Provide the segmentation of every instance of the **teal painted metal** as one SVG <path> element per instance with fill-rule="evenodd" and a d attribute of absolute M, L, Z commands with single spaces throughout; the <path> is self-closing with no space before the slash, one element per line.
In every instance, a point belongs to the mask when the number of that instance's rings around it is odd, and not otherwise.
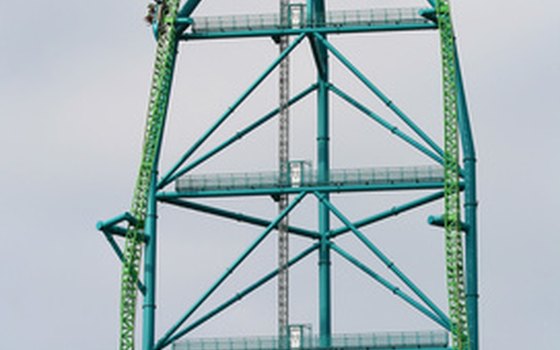
<path fill-rule="evenodd" d="M 399 288 L 375 272 L 364 264 L 358 259 L 335 244 L 331 242 L 331 248 L 348 261 L 357 267 L 375 280 L 387 289 L 402 299 L 414 308 L 435 322 L 446 330 L 450 330 L 449 320 L 443 319 L 421 304 L 419 303 Z"/>
<path fill-rule="evenodd" d="M 111 235 L 114 236 L 126 238 L 127 233 L 128 229 L 118 226 L 114 226 L 103 229 L 103 232 Z M 138 234 L 138 239 L 142 242 L 146 242 L 147 238 L 143 231 L 139 231 Z"/>
<path fill-rule="evenodd" d="M 302 17 L 284 24 L 278 14 L 268 14 L 225 16 L 218 16 L 194 18 L 179 17 L 180 21 L 191 25 L 191 30 L 181 36 L 183 40 L 251 37 L 266 36 L 279 37 L 292 35 L 320 33 L 325 35 L 331 33 L 336 34 L 383 31 L 419 30 L 426 29 L 436 29 L 433 19 L 424 15 L 432 8 L 395 8 L 334 11 L 322 13 L 321 18 L 314 18 L 313 11 L 315 7 L 308 5 L 306 13 L 308 18 Z"/>
<path fill-rule="evenodd" d="M 461 139 L 461 143 L 463 150 L 463 157 L 465 176 L 465 188 L 464 192 L 465 204 L 465 224 L 467 228 L 465 239 L 466 289 L 466 294 L 467 312 L 469 332 L 470 350 L 479 350 L 478 319 L 478 281 L 477 212 L 478 202 L 476 190 L 476 152 L 473 138 L 464 86 L 456 42 L 454 42 L 454 47 L 457 79 L 458 99 L 458 120 Z"/>
<path fill-rule="evenodd" d="M 429 216 L 427 222 L 431 225 L 444 228 L 445 226 L 445 222 L 443 216 Z M 468 231 L 468 226 L 463 222 L 461 222 L 461 231 L 465 232 Z"/>
<path fill-rule="evenodd" d="M 331 84 L 330 86 L 330 90 L 366 115 L 403 140 L 424 154 L 438 163 L 443 165 L 443 161 L 442 157 L 432 151 L 423 145 L 419 143 L 411 137 L 405 133 L 400 130 L 395 126 L 389 123 L 384 119 L 377 114 L 373 112 L 362 104 L 335 86 Z"/>
<path fill-rule="evenodd" d="M 220 32 L 236 32 L 262 30 L 270 30 L 304 28 L 337 28 L 388 25 L 411 24 L 429 24 L 432 20 L 425 16 L 426 12 L 433 11 L 433 8 L 418 7 L 396 8 L 375 8 L 356 10 L 342 10 L 325 12 L 320 10 L 322 16 L 315 18 L 312 10 L 304 11 L 302 4 L 292 4 L 289 9 L 301 9 L 296 13 L 288 13 L 284 16 L 278 13 L 270 14 L 264 14 L 197 17 L 192 18 L 191 33 L 196 34 L 202 34 Z"/>
<path fill-rule="evenodd" d="M 142 252 L 142 243 L 139 232 L 144 230 L 150 193 L 156 190 L 151 187 L 153 177 L 157 174 L 159 155 L 170 93 L 177 47 L 177 39 L 175 29 L 175 22 L 179 5 L 179 0 L 170 0 L 160 5 L 160 18 L 161 22 L 158 29 L 158 38 L 152 83 L 145 132 L 142 158 L 135 188 L 130 212 L 137 222 L 135 225 L 130 225 L 127 231 L 125 245 L 123 253 L 123 264 L 121 276 L 121 293 L 120 350 L 134 350 L 137 288 Z M 153 324 L 147 325 L 147 329 L 153 328 Z M 154 292 L 146 290 L 146 295 Z M 145 345 L 145 349 L 150 345 Z"/>
<path fill-rule="evenodd" d="M 220 208 L 178 199 L 162 198 L 161 202 L 171 204 L 183 208 L 190 209 L 210 214 L 221 217 L 232 219 L 236 221 L 242 222 L 262 227 L 268 227 L 271 223 L 271 221 L 256 217 L 247 215 L 242 213 L 234 212 Z M 313 239 L 319 239 L 320 237 L 318 232 L 313 231 L 298 227 L 288 226 L 287 228 L 289 233 L 303 237 Z"/>
<path fill-rule="evenodd" d="M 443 150 L 417 125 L 376 86 L 331 44 L 321 38 L 320 36 L 316 35 L 317 38 L 322 41 L 326 48 L 348 69 L 371 91 L 391 110 L 404 122 L 423 140 L 436 152 L 441 155 L 443 155 Z"/>
<path fill-rule="evenodd" d="M 144 296 L 143 309 L 143 327 L 142 338 L 143 350 L 153 350 L 155 343 L 155 320 L 156 298 L 156 274 L 157 234 L 157 204 L 156 195 L 157 173 L 153 172 L 151 180 L 150 189 L 148 196 L 147 215 L 146 217 L 145 232 L 147 239 L 145 247 L 144 279 L 146 286 L 146 292 Z"/>
<path fill-rule="evenodd" d="M 301 35 L 292 42 L 282 54 L 277 57 L 274 61 L 251 85 L 228 109 L 196 143 L 186 152 L 169 172 L 163 176 L 158 187 L 161 188 L 165 186 L 183 174 L 176 172 L 193 153 L 218 129 L 231 115 L 259 86 L 274 70 L 282 61 L 285 57 L 291 53 L 299 44 L 305 36 Z"/>
<path fill-rule="evenodd" d="M 162 32 L 172 23 L 176 29 L 168 33 L 183 32 L 180 39 L 184 40 L 294 35 L 299 36 L 197 141 L 159 181 L 156 194 L 155 182 L 161 138 L 175 61 L 176 40 L 171 40 L 170 55 L 163 55 L 167 65 L 163 72 L 156 68 L 154 82 L 160 83 L 160 89 L 154 89 L 156 96 L 150 103 L 150 115 L 157 109 L 154 132 L 149 132 L 150 146 L 149 158 L 143 157 L 145 164 L 151 164 L 139 179 L 150 179 L 150 185 L 139 192 L 147 205 L 133 206 L 140 208 L 98 224 L 116 254 L 127 263 L 126 255 L 115 241 L 115 237 L 127 237 L 126 247 L 130 246 L 130 237 L 134 238 L 132 256 L 141 251 L 141 245 L 146 243 L 145 277 L 146 287 L 139 280 L 129 291 L 141 290 L 145 295 L 143 344 L 144 350 L 162 349 L 201 325 L 278 275 L 278 269 L 258 280 L 229 300 L 181 329 L 184 323 L 204 301 L 244 260 L 278 224 L 278 219 L 268 220 L 179 199 L 185 197 L 218 197 L 260 195 L 271 196 L 297 194 L 302 198 L 312 191 L 318 198 L 318 232 L 298 227 L 288 227 L 288 231 L 319 242 L 289 261 L 294 264 L 318 249 L 319 267 L 319 343 L 322 348 L 333 347 L 330 278 L 331 250 L 335 250 L 357 267 L 421 312 L 445 328 L 450 328 L 447 316 L 360 232 L 360 228 L 435 201 L 445 196 L 445 191 L 440 191 L 352 223 L 330 203 L 330 194 L 344 192 L 443 189 L 443 181 L 418 183 L 408 182 L 389 184 L 332 184 L 329 154 L 329 95 L 331 91 L 419 151 L 440 164 L 444 151 L 408 116 L 404 113 L 326 39 L 326 35 L 362 32 L 420 30 L 437 29 L 433 8 L 422 9 L 419 13 L 424 18 L 418 23 L 346 23 L 341 27 L 329 26 L 324 1 L 307 0 L 308 23 L 301 28 L 262 28 L 255 30 L 234 30 L 217 33 L 196 31 L 196 19 L 190 17 L 202 0 L 188 0 L 179 12 L 180 18 L 174 22 L 168 18 L 155 27 Z M 240 105 L 253 93 L 278 65 L 306 36 L 309 40 L 317 68 L 317 82 L 289 101 L 295 103 L 317 89 L 317 152 L 319 184 L 300 188 L 275 186 L 269 188 L 174 192 L 161 192 L 164 187 L 252 132 L 278 114 L 278 109 L 273 110 L 205 154 L 185 165 L 187 161 Z M 215 284 L 193 306 L 184 316 L 184 321 L 176 324 L 154 346 L 156 254 L 156 200 L 178 206 L 263 227 L 265 231 Z M 463 148 L 464 172 L 457 165 L 456 170 L 463 178 L 463 182 L 457 181 L 459 189 L 464 188 L 465 198 L 467 301 L 468 330 L 470 350 L 478 350 L 478 306 L 476 220 L 476 161 L 464 89 L 458 60 L 455 60 L 455 74 L 458 124 Z M 426 145 L 396 128 L 353 98 L 330 83 L 328 58 L 331 53 L 413 131 Z M 334 244 L 332 240 L 348 232 L 354 232 L 384 262 L 399 279 L 413 291 L 417 299 L 411 297 Z M 331 212 L 343 222 L 343 227 L 332 229 L 329 217 Z M 452 42 L 453 54 L 457 56 L 456 45 Z M 130 230 L 118 225 L 128 223 Z M 432 8 L 436 3 L 432 0 L 427 0 Z M 160 42 L 164 35 L 158 35 Z"/>
<path fill-rule="evenodd" d="M 279 269 L 277 268 L 248 287 L 238 293 L 233 297 L 198 319 L 188 326 L 177 332 L 166 340 L 161 339 L 155 347 L 156 350 L 166 347 L 172 343 L 198 327 L 226 309 L 257 289 L 271 280 L 279 274 Z M 295 256 L 295 257 L 289 260 L 288 265 L 290 267 L 302 260 L 311 253 L 319 248 L 320 243 L 316 243 L 311 246 Z"/>
<path fill-rule="evenodd" d="M 290 36 L 320 34 L 340 34 L 338 35 L 346 34 L 376 32 L 402 32 L 413 31 L 434 30 L 438 28 L 434 23 L 412 24 L 405 24 L 392 24 L 364 26 L 338 27 L 324 27 L 308 28 L 286 29 L 276 29 L 262 30 L 227 32 L 197 33 L 186 33 L 181 36 L 181 40 L 187 41 L 194 40 L 207 40 L 253 38 L 263 37 Z"/>
<path fill-rule="evenodd" d="M 113 250 L 122 264 L 124 261 L 124 256 L 122 251 L 113 237 L 111 233 L 105 230 L 102 232 Z M 146 294 L 146 289 L 144 285 L 141 281 L 137 281 L 137 285 L 138 289 L 142 294 Z M 126 232 L 122 233 L 124 238 L 127 230 L 123 229 Z"/>
<path fill-rule="evenodd" d="M 115 217 L 105 221 L 99 221 L 96 226 L 97 230 L 101 231 L 114 226 L 118 224 L 126 221 L 127 222 L 134 225 L 137 223 L 135 219 L 129 212 L 125 212 L 125 213 L 119 215 Z"/>
<path fill-rule="evenodd" d="M 331 186 L 309 186 L 304 189 L 293 187 L 287 188 L 241 189 L 185 192 L 159 192 L 157 197 L 161 199 L 168 198 L 204 198 L 227 197 L 237 196 L 241 197 L 246 196 L 273 196 L 283 194 L 296 194 L 302 192 L 313 192 L 317 191 L 322 192 L 337 193 L 354 192 L 401 191 L 424 190 L 439 189 L 443 188 L 443 182 L 431 182 L 421 183 L 411 182 L 409 183 L 385 184 L 355 185 Z"/>
<path fill-rule="evenodd" d="M 411 290 L 418 297 L 434 312 L 436 313 L 441 320 L 447 324 L 450 323 L 448 318 L 435 304 L 426 294 L 422 292 L 420 288 L 414 283 L 397 267 L 395 263 L 388 258 L 379 248 L 352 224 L 350 220 L 343 215 L 341 211 L 336 208 L 325 196 L 318 193 L 315 193 L 318 199 L 327 206 L 330 211 L 345 225 L 349 228 L 364 245 L 377 257 L 385 264 L 387 268 Z"/>
<path fill-rule="evenodd" d="M 329 128 L 329 70 L 328 53 L 323 43 L 316 42 L 312 47 L 317 69 L 318 90 L 317 97 L 317 176 L 319 183 L 329 183 L 330 167 L 329 140 L 330 135 Z M 330 347 L 332 331 L 331 290 L 331 255 L 329 242 L 330 220 L 329 211 L 324 203 L 318 202 L 319 233 L 321 236 L 319 250 L 319 345 L 324 348 Z M 308 0 L 308 14 L 311 21 L 319 26 L 323 25 L 325 21 L 325 5 L 323 0 Z M 323 41 L 327 41 L 325 35 L 318 35 Z M 323 192 L 324 196 L 329 197 L 329 192 Z"/>
<path fill-rule="evenodd" d="M 161 187 L 173 181 L 177 178 L 187 173 L 211 158 L 234 143 L 242 139 L 246 135 L 255 130 L 279 114 L 281 108 L 276 108 L 260 118 L 255 122 L 243 129 L 239 131 L 232 137 L 186 166 L 180 169 L 177 169 L 175 176 L 171 176 L 168 181 L 162 182 Z M 297 94 L 288 101 L 288 106 L 292 106 L 316 90 L 317 86 L 318 85 L 314 84 L 308 88 Z"/>
<path fill-rule="evenodd" d="M 180 9 L 178 13 L 178 18 L 187 17 L 189 17 L 201 3 L 203 1 L 201 0 L 187 0 L 184 4 Z"/>
<path fill-rule="evenodd" d="M 270 223 L 262 234 L 246 249 L 222 275 L 207 291 L 165 334 L 160 342 L 165 342 L 172 337 L 172 336 L 188 319 L 218 288 L 242 263 L 278 225 L 282 220 L 282 219 L 288 215 L 293 208 L 297 206 L 306 195 L 306 193 L 302 193 L 294 199 L 277 217 L 274 221 Z"/>
<path fill-rule="evenodd" d="M 222 173 L 208 174 L 196 174 L 183 176 L 175 182 L 175 191 L 181 193 L 197 193 L 221 190 L 247 190 L 285 188 L 291 188 L 299 190 L 320 186 L 333 186 L 339 188 L 355 185 L 379 185 L 442 183 L 444 179 L 443 167 L 437 166 L 417 166 L 415 167 L 385 167 L 342 169 L 331 169 L 327 183 L 319 179 L 318 172 L 306 167 L 302 170 L 297 172 L 297 176 L 291 177 L 286 181 L 285 175 L 279 171 Z"/>
<path fill-rule="evenodd" d="M 192 23 L 191 15 L 200 4 L 203 0 L 187 0 L 178 12 L 178 15 L 176 21 L 176 30 L 179 35 L 187 29 Z"/>
<path fill-rule="evenodd" d="M 444 194 L 443 191 L 440 191 L 402 205 L 394 207 L 390 209 L 380 213 L 353 223 L 352 222 L 352 226 L 358 229 L 372 224 L 378 222 L 385 220 L 389 218 L 400 214 L 417 208 L 443 198 Z M 330 235 L 331 238 L 335 238 L 343 234 L 347 233 L 351 231 L 350 226 L 346 225 L 346 226 L 332 231 Z"/>

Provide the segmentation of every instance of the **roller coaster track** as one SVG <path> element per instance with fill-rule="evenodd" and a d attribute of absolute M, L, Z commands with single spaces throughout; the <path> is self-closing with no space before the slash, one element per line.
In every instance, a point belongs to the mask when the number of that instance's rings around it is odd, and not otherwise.
<path fill-rule="evenodd" d="M 135 224 L 128 227 L 125 240 L 124 255 L 121 277 L 120 335 L 120 350 L 134 350 L 134 343 L 137 291 L 137 286 L 143 249 L 141 236 L 146 222 L 149 192 L 152 181 L 156 173 L 160 147 L 167 109 L 170 91 L 177 45 L 175 25 L 179 4 L 179 0 L 168 0 L 159 4 L 157 9 L 158 15 L 157 45 L 144 138 L 142 157 L 131 206 L 131 213 L 135 219 Z"/>
<path fill-rule="evenodd" d="M 463 247 L 460 210 L 460 181 L 458 118 L 455 43 L 449 0 L 436 0 L 436 13 L 438 21 L 441 42 L 444 114 L 444 202 L 445 210 L 444 215 L 446 262 L 446 274 L 448 289 L 449 312 L 452 325 L 452 344 L 454 350 L 469 350 L 469 341 L 467 319 L 463 257 Z"/>
<path fill-rule="evenodd" d="M 143 247 L 142 238 L 147 215 L 148 200 L 151 186 L 156 175 L 160 147 L 170 93 L 177 43 L 175 25 L 180 0 L 168 0 L 158 4 L 157 27 L 158 39 L 145 132 L 142 157 L 130 211 L 134 219 L 127 229 L 121 278 L 120 337 L 120 350 L 134 350 L 134 344 L 137 290 Z M 444 216 L 448 296 L 450 317 L 452 324 L 452 345 L 454 350 L 469 350 L 469 340 L 466 307 L 462 233 L 461 229 L 459 145 L 457 109 L 456 61 L 454 35 L 449 0 L 436 0 L 435 4 L 441 43 L 444 103 L 444 175 L 445 209 Z"/>

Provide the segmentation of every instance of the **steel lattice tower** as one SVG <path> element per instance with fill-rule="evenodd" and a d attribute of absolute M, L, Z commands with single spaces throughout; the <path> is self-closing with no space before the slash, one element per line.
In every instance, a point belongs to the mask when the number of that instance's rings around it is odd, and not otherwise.
<path fill-rule="evenodd" d="M 192 15 L 203 0 L 188 0 L 181 6 L 179 0 L 159 0 L 150 7 L 149 19 L 153 24 L 157 45 L 141 162 L 130 211 L 97 224 L 122 262 L 120 325 L 120 350 L 134 349 L 137 291 L 143 296 L 142 350 L 164 349 L 274 278 L 278 278 L 278 336 L 275 340 L 229 341 L 227 349 L 340 349 L 354 348 L 359 340 L 360 348 L 384 347 L 393 349 L 426 348 L 435 349 L 478 350 L 477 211 L 476 178 L 476 156 L 451 14 L 449 0 L 427 0 L 424 7 L 334 11 L 328 12 L 325 0 L 307 0 L 305 4 L 290 4 L 290 0 L 280 0 L 280 13 L 247 16 L 197 17 Z M 181 41 L 254 38 L 270 37 L 279 45 L 279 56 L 181 157 L 171 169 L 159 176 L 159 160 L 178 47 Z M 165 204 L 209 214 L 264 228 L 262 232 L 185 314 L 158 339 L 155 334 L 157 217 L 158 204 Z M 443 103 L 444 147 L 440 147 L 420 126 L 352 63 L 329 39 L 329 35 L 351 33 L 421 31 L 439 31 L 441 54 Z M 333 252 L 356 267 L 410 306 L 442 328 L 444 333 L 403 333 L 340 338 L 332 333 L 331 295 L 331 256 Z M 442 217 L 430 217 L 430 224 L 445 228 L 445 245 L 448 309 L 448 315 L 363 232 L 362 228 L 441 199 L 445 205 Z M 435 165 L 416 167 L 352 169 L 332 169 L 330 150 L 330 98 L 334 94 L 431 161 Z M 191 171 L 275 117 L 278 117 L 278 171 L 270 173 L 254 173 L 191 175 Z M 288 269 L 313 253 L 317 253 L 319 290 L 318 336 L 294 345 L 289 342 Z M 278 267 L 256 281 L 216 308 L 192 321 L 192 317 L 205 302 L 259 246 L 273 232 L 278 232 Z M 206 153 L 192 159 L 199 149 L 276 69 L 279 74 L 279 103 L 269 112 Z M 316 169 L 291 168 L 289 156 L 289 108 L 312 94 L 316 94 Z M 435 192 L 357 221 L 353 221 L 331 200 L 337 193 L 418 191 Z M 332 82 L 329 69 L 332 58 L 351 73 L 408 128 L 402 131 Z M 272 197 L 277 202 L 278 216 L 268 219 L 196 202 L 197 198 L 243 197 L 247 196 Z M 289 86 L 289 55 L 304 42 L 309 42 L 318 78 L 309 87 L 291 96 Z M 383 263 L 406 290 L 382 276 L 336 243 L 337 237 L 351 234 Z M 315 230 L 292 225 L 287 218 L 306 197 L 316 199 L 318 214 Z M 298 235 L 312 242 L 307 248 L 290 257 L 288 243 L 289 235 Z M 226 349 L 226 348 L 204 343 L 177 343 L 177 349 Z M 343 225 L 335 228 L 330 218 L 335 218 Z M 124 237 L 124 245 L 118 245 L 117 237 Z M 452 336 L 451 346 L 447 341 L 447 332 Z"/>

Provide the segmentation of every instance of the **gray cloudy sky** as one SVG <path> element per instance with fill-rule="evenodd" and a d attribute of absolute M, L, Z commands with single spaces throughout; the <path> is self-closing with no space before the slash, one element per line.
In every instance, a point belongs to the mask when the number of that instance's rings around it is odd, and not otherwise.
<path fill-rule="evenodd" d="M 102 236 L 94 230 L 96 221 L 123 212 L 129 205 L 139 157 L 154 46 L 153 40 L 143 21 L 145 1 L 32 1 L 4 3 L 0 16 L 0 144 L 3 191 L 0 216 L 4 226 L 0 238 L 0 328 L 5 349 L 116 349 L 118 325 L 119 266 Z M 479 157 L 481 329 L 482 349 L 526 349 L 551 348 L 560 342 L 560 278 L 555 268 L 560 265 L 560 224 L 556 217 L 560 205 L 559 164 L 558 158 L 560 123 L 557 106 L 560 75 L 560 4 L 555 1 L 454 1 L 454 13 Z M 277 50 L 269 39 L 242 42 L 193 43 L 182 46 L 163 161 L 167 167 L 188 143 L 211 122 L 273 58 Z M 212 220 L 202 215 L 187 215 L 166 206 L 161 210 L 161 259 L 158 329 L 161 333 L 259 231 L 251 227 Z M 411 112 L 439 140 L 437 40 L 433 33 L 420 34 L 337 37 L 332 40 L 406 110 Z M 334 270 L 335 332 L 355 332 L 436 327 L 402 306 L 362 276 L 342 265 Z M 440 212 L 440 203 L 368 232 L 408 271 L 412 271 L 440 305 L 445 306 L 439 232 L 422 224 L 428 215 Z M 427 163 L 332 98 L 333 110 L 349 120 L 333 117 L 333 165 L 341 167 Z M 269 334 L 274 332 L 274 284 L 195 333 L 205 335 Z M 273 124 L 201 170 L 207 171 L 275 168 Z M 316 328 L 315 277 L 311 277 L 317 263 L 313 258 L 292 273 L 292 322 L 311 322 Z M 311 102 L 294 108 L 292 157 L 314 159 Z M 371 199 L 359 196 L 340 199 L 337 203 L 355 220 L 410 197 L 382 195 Z M 276 99 L 274 77 L 240 112 L 222 136 L 269 110 Z M 252 276 L 272 268 L 274 239 L 270 238 L 245 271 L 215 298 L 214 305 L 240 288 Z M 274 11 L 277 1 L 205 1 L 201 14 L 267 12 Z M 295 52 L 293 92 L 307 86 L 313 77 L 305 45 Z M 380 112 L 390 116 L 341 69 L 333 61 L 333 79 Z M 391 1 L 332 1 L 327 2 L 331 8 L 370 7 Z M 275 209 L 269 200 L 241 203 L 251 211 L 271 216 Z M 296 223 L 315 213 L 311 200 L 292 218 Z M 239 209 L 231 200 L 220 204 Z M 355 249 L 349 237 L 341 242 Z M 419 267 L 418 260 L 436 269 Z M 248 157 L 257 144 L 260 152 Z M 294 241 L 294 252 L 303 245 Z M 394 234 L 406 235 L 396 240 Z"/>

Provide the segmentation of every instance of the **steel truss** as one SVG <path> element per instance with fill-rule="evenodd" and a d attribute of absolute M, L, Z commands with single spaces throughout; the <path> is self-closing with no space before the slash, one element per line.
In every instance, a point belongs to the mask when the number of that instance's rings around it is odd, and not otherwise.
<path fill-rule="evenodd" d="M 476 157 L 457 49 L 453 36 L 448 1 L 428 1 L 428 6 L 419 13 L 425 20 L 360 23 L 337 26 L 331 25 L 323 0 L 308 0 L 306 6 L 307 18 L 296 27 L 243 29 L 218 32 L 197 32 L 190 29 L 196 21 L 191 16 L 202 0 L 189 0 L 178 10 L 178 2 L 162 1 L 163 13 L 156 24 L 159 46 L 150 105 L 142 165 L 131 211 L 97 224 L 123 265 L 123 293 L 121 311 L 121 349 L 134 349 L 134 317 L 137 290 L 143 295 L 143 315 L 142 346 L 144 350 L 163 349 L 211 319 L 282 273 L 285 268 L 292 266 L 316 252 L 319 264 L 319 346 L 324 349 L 331 347 L 331 252 L 336 253 L 439 326 L 453 334 L 453 349 L 478 350 L 477 220 Z M 170 170 L 158 177 L 160 147 L 175 62 L 176 47 L 181 40 L 256 37 L 255 36 L 294 37 L 290 43 L 286 41 L 279 56 L 184 154 Z M 155 287 L 158 202 L 242 222 L 263 228 L 262 232 L 199 299 L 157 341 L 155 335 Z M 317 100 L 317 182 L 314 186 L 291 187 L 281 183 L 275 188 L 199 191 L 169 191 L 169 185 L 269 121 L 281 115 L 290 106 L 306 98 L 314 93 Z M 328 40 L 327 35 L 360 32 L 418 30 L 439 30 L 442 35 L 446 128 L 445 151 Z M 329 180 L 331 172 L 329 149 L 329 99 L 332 94 L 337 96 L 433 162 L 444 167 L 447 176 L 443 182 L 333 185 Z M 445 198 L 446 210 L 442 218 L 431 218 L 432 223 L 446 228 L 447 244 L 453 255 L 452 277 L 448 273 L 450 296 L 450 316 L 441 309 L 370 239 L 362 232 L 362 228 Z M 282 104 L 205 154 L 193 160 L 193 155 L 208 139 L 288 56 L 303 42 L 310 43 L 317 70 L 317 82 L 292 97 L 285 96 Z M 260 278 L 211 311 L 193 320 L 195 313 L 206 301 L 260 245 L 266 238 L 281 227 L 286 233 L 310 239 L 309 246 L 272 271 Z M 356 221 L 351 221 L 330 199 L 331 194 L 342 192 L 400 191 L 433 190 L 431 194 Z M 332 83 L 329 77 L 329 61 L 331 57 L 336 59 L 393 112 L 409 128 L 408 132 L 400 130 Z M 226 196 L 283 196 L 286 200 L 275 219 L 261 218 L 195 202 L 191 198 Z M 346 234 L 353 234 L 412 293 L 407 293 L 336 244 L 335 239 Z M 317 231 L 290 225 L 286 219 L 305 197 L 316 198 L 319 215 Z M 330 220 L 331 214 L 343 225 L 333 229 Z M 143 280 L 139 278 L 142 250 L 144 254 Z M 463 192 L 464 206 L 459 208 L 459 190 Z M 124 251 L 115 239 L 120 237 L 125 238 Z M 466 286 L 462 280 L 458 275 L 466 276 Z M 461 145 L 462 163 L 458 162 Z M 465 245 L 464 259 L 462 255 L 463 241 Z M 454 134 L 458 139 L 450 141 Z"/>

